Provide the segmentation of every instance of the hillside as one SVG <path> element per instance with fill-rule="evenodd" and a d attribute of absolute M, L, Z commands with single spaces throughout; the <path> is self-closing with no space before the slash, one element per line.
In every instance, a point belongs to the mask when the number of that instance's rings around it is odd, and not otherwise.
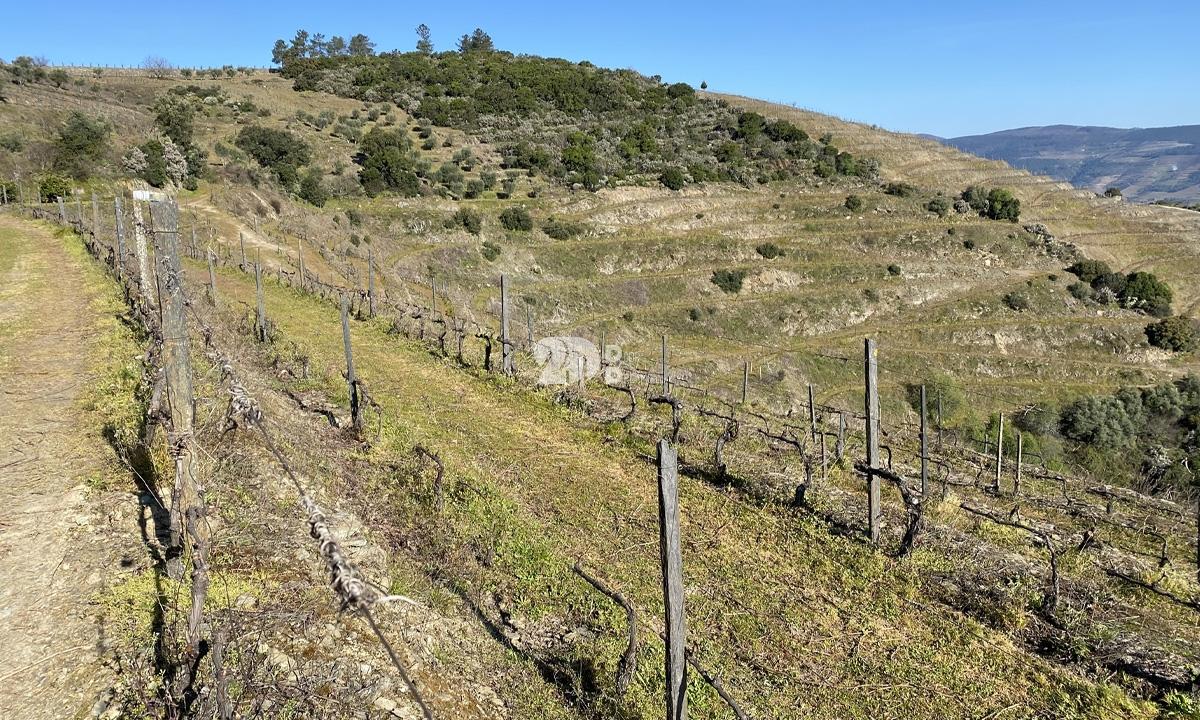
<path fill-rule="evenodd" d="M 1195 717 L 1196 518 L 1189 487 L 1200 408 L 1197 350 L 1152 347 L 1146 327 L 1200 313 L 1200 213 L 1117 202 L 924 139 L 765 102 L 664 85 L 654 78 L 519 55 L 304 57 L 287 74 L 236 72 L 190 77 L 75 71 L 63 82 L 22 81 L 5 86 L 0 173 L 9 197 L 33 199 L 51 174 L 70 175 L 61 150 L 63 127 L 108 126 L 84 177 L 65 178 L 63 210 L 103 263 L 116 251 L 112 196 L 124 197 L 124 228 L 133 228 L 129 190 L 162 183 L 179 204 L 199 413 L 214 530 L 212 621 L 229 631 L 236 697 L 263 716 L 353 717 L 364 702 L 395 717 L 421 716 L 358 618 L 338 615 L 284 467 L 250 427 L 226 427 L 240 392 L 255 397 L 299 478 L 328 513 L 356 566 L 400 600 L 381 605 L 377 616 L 439 717 L 659 718 L 663 688 L 654 443 L 667 436 L 680 448 L 689 646 L 701 668 L 688 690 L 694 717 L 726 717 L 725 690 L 753 717 Z M 114 692 L 126 706 L 165 710 L 173 696 L 154 679 L 167 663 L 148 651 L 180 641 L 186 593 L 164 591 L 150 542 L 145 559 L 101 596 L 126 677 Z M 920 466 L 913 391 L 925 382 L 938 415 L 933 489 L 919 514 L 886 482 L 881 545 L 863 540 L 863 338 L 876 339 L 887 468 L 915 483 Z M 538 387 L 537 339 L 579 337 L 604 347 L 614 381 L 594 375 L 584 388 Z M 638 671 L 614 685 L 625 641 L 625 614 L 572 570 L 578 561 L 626 595 L 643 623 Z M 350 338 L 369 407 L 362 427 L 350 428 L 337 297 L 352 298 Z M 168 484 L 174 472 L 165 433 L 125 448 L 140 479 Z M 500 374 L 499 277 L 507 278 L 516 371 Z M 11 221 L 38 242 L 60 210 L 49 201 Z M 263 265 L 265 329 L 257 330 L 253 262 Z M 132 258 L 114 270 L 139 313 Z M 1147 304 L 1161 282 L 1169 286 L 1170 309 Z M 660 398 L 665 335 L 672 398 Z M 215 304 L 207 297 L 207 250 L 214 254 Z M 1016 487 L 1017 430 L 1023 443 L 1024 485 Z M 506 106 L 492 81 L 516 90 L 520 102 Z M 149 406 L 152 380 L 128 399 Z M 591 105 L 616 84 L 621 102 Z M 1003 467 L 990 485 L 1000 435 Z M 155 602 L 176 626 L 156 625 Z M 897 551 L 915 527 L 915 548 Z"/>
<path fill-rule="evenodd" d="M 1144 202 L 1164 199 L 1189 204 L 1200 201 L 1200 125 L 1127 129 L 1087 126 L 1055 125 L 1007 130 L 981 135 L 951 138 L 943 141 L 952 146 L 976 155 L 1006 162 L 1015 167 L 1068 182 L 1078 187 L 1100 193 L 1111 187 L 1120 188 L 1127 199 Z"/>

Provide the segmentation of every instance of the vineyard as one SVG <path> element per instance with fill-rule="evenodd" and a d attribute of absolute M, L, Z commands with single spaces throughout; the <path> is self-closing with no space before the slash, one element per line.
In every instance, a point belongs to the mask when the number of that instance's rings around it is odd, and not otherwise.
<path fill-rule="evenodd" d="M 72 229 L 124 287 L 131 317 L 146 334 L 146 427 L 125 455 L 167 514 L 155 520 L 156 580 L 160 617 L 148 627 L 156 658 L 119 647 L 133 658 L 124 704 L 208 717 L 350 714 L 357 705 L 405 717 L 490 717 L 488 692 L 462 677 L 496 672 L 519 689 L 491 687 L 512 716 L 637 717 L 680 717 L 680 697 L 697 717 L 899 716 L 1188 717 L 1200 607 L 1197 509 L 1192 502 L 1148 496 L 1091 477 L 1052 470 L 1003 422 L 992 437 L 942 426 L 938 385 L 921 387 L 918 421 L 891 419 L 877 388 L 916 379 L 889 361 L 888 343 L 864 338 L 862 355 L 824 351 L 820 359 L 859 379 L 861 405 L 819 402 L 811 385 L 798 413 L 758 400 L 748 360 L 736 381 L 707 385 L 697 373 L 674 373 L 670 336 L 662 335 L 658 363 L 636 363 L 596 336 L 550 360 L 567 372 L 567 385 L 539 385 L 546 354 L 530 315 L 514 311 L 522 291 L 501 276 L 482 305 L 455 305 L 464 294 L 432 286 L 428 303 L 381 279 L 374 258 L 339 281 L 306 268 L 304 248 L 269 272 L 242 239 L 201 245 L 202 232 L 184 230 L 173 201 L 93 198 L 91 204 L 9 207 Z M 363 616 L 354 638 L 384 658 L 396 676 L 352 694 L 346 675 L 331 687 L 318 679 L 342 667 L 313 634 L 313 616 L 341 625 L 334 610 Z M 402 642 L 441 608 L 460 604 L 510 656 L 439 636 L 441 651 Z M 311 578 L 317 555 L 332 592 L 325 609 L 303 620 L 288 606 L 310 590 L 279 577 Z M 355 553 L 329 520 L 351 507 L 376 554 Z M 269 551 L 272 535 L 293 539 L 310 533 L 307 569 Z M 254 506 L 270 514 L 268 521 L 247 522 Z M 229 593 L 228 586 L 260 586 L 257 592 Z"/>

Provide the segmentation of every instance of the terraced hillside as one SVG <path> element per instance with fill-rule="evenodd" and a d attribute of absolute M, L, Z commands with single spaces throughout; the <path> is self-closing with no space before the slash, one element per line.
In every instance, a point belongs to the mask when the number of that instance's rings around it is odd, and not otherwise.
<path fill-rule="evenodd" d="M 1147 313 L 1081 292 L 1067 266 L 1087 257 L 1121 272 L 1150 271 L 1171 285 L 1175 313 L 1200 313 L 1200 213 L 1110 201 L 915 137 L 744 98 L 711 98 L 793 124 L 830 147 L 879 161 L 879 178 L 794 172 L 783 179 L 690 182 L 670 191 L 651 173 L 629 176 L 597 191 L 500 166 L 506 154 L 486 135 L 425 123 L 397 106 L 293 89 L 290 79 L 255 74 L 194 81 L 195 142 L 210 161 L 195 190 L 177 189 L 194 309 L 292 438 L 287 449 L 368 548 L 365 566 L 432 610 L 415 620 L 436 630 L 413 636 L 419 683 L 431 687 L 433 701 L 475 717 L 655 717 L 663 683 L 653 620 L 627 695 L 611 681 L 624 645 L 623 615 L 571 569 L 578 560 L 624 590 L 646 617 L 659 618 L 652 441 L 672 435 L 683 453 L 689 631 L 697 661 L 718 679 L 690 689 L 695 715 L 722 717 L 721 684 L 756 717 L 1193 717 L 1196 680 L 1195 515 L 1182 482 L 1193 449 L 1163 448 L 1175 481 L 1151 483 L 1153 441 L 1190 428 L 1196 351 L 1168 352 L 1146 343 Z M 20 132 L 26 148 L 0 157 L 0 174 L 19 175 L 28 193 L 61 120 L 71 109 L 106 118 L 115 127 L 105 166 L 62 209 L 108 249 L 116 236 L 111 197 L 141 184 L 118 169 L 120 156 L 154 132 L 153 104 L 183 80 L 100 74 L 58 87 L 16 85 L 0 110 L 0 134 Z M 314 618 L 328 615 L 299 586 L 313 574 L 262 548 L 292 513 L 269 457 L 219 433 L 227 379 L 203 387 L 208 436 L 229 485 L 218 491 L 228 553 L 215 561 L 224 580 L 276 615 L 299 603 Z M 881 548 L 862 541 L 863 338 L 878 340 L 887 468 L 909 488 L 921 464 L 912 391 L 925 382 L 938 409 L 933 490 L 919 505 L 888 495 Z M 1025 484 L 1016 489 L 1014 419 L 1120 387 L 1139 404 L 1145 430 L 1122 463 L 1050 428 L 1036 434 L 1023 423 Z M 241 647 L 274 659 L 262 677 L 247 669 L 246 686 L 286 687 L 284 709 L 343 717 L 355 702 L 317 679 L 344 661 L 317 632 L 283 652 Z M 446 183 L 422 175 L 417 196 L 364 193 L 355 164 L 364 135 L 376 129 L 407 135 L 419 160 L 458 166 L 462 178 Z M 623 378 L 578 389 L 536 389 L 532 340 L 575 335 L 620 350 Z M 328 199 L 321 208 L 300 200 L 235 140 L 249 125 L 289 131 L 305 142 Z M 355 344 L 360 373 L 376 404 L 362 433 L 344 431 L 341 330 L 330 298 L 356 296 Z M 927 209 L 935 197 L 950 201 L 969 186 L 1008 189 L 1022 202 L 1019 223 Z M 481 366 L 499 350 L 499 276 L 508 280 L 518 357 L 516 379 L 498 377 Z M 264 265 L 272 345 L 252 342 L 253 262 Z M 216 256 L 218 307 L 201 309 L 207 248 Z M 468 196 L 455 190 L 490 174 L 508 181 Z M 664 336 L 673 397 L 649 402 L 661 386 Z M 437 453 L 446 486 L 430 486 L 431 460 L 416 447 Z M 133 654 L 145 630 L 137 613 L 127 618 Z M 680 401 L 685 419 L 673 425 L 669 399 Z M 261 518 L 239 515 L 242 503 L 262 510 Z M 246 580 L 245 554 L 262 563 Z M 238 615 L 233 593 L 220 610 Z M 368 286 L 379 308 L 369 319 Z M 212 357 L 205 377 L 223 374 Z M 368 683 L 365 696 L 392 690 Z"/>

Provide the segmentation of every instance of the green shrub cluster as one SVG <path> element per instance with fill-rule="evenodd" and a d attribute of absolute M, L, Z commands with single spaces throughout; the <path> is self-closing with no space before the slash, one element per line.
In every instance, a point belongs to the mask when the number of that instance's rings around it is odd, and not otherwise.
<path fill-rule="evenodd" d="M 541 227 L 548 237 L 558 240 L 566 240 L 583 234 L 586 230 L 586 226 L 580 223 L 550 217 L 542 223 Z"/>
<path fill-rule="evenodd" d="M 1010 190 L 999 188 L 987 189 L 980 186 L 969 186 L 960 194 L 959 198 L 980 215 L 995 220 L 1005 220 L 1016 223 L 1020 216 L 1020 200 L 1013 195 Z"/>
<path fill-rule="evenodd" d="M 500 213 L 499 218 L 500 223 L 506 229 L 512 231 L 531 231 L 534 226 L 532 217 L 528 211 L 524 207 L 518 206 L 513 206 L 506 209 Z"/>
<path fill-rule="evenodd" d="M 747 271 L 743 269 L 724 269 L 714 271 L 710 281 L 725 293 L 734 294 L 738 293 L 742 288 L 744 280 L 747 275 Z"/>
<path fill-rule="evenodd" d="M 785 253 L 779 246 L 774 243 L 769 242 L 767 243 L 759 244 L 755 249 L 760 256 L 768 260 L 783 256 Z"/>
<path fill-rule="evenodd" d="M 1145 332 L 1149 343 L 1153 346 L 1175 352 L 1189 352 L 1196 349 L 1200 343 L 1200 333 L 1194 320 L 1180 316 L 1166 317 L 1158 322 L 1146 325 Z"/>
<path fill-rule="evenodd" d="M 1103 301 L 1109 299 L 1119 301 L 1123 306 L 1140 310 L 1156 317 L 1166 317 L 1170 315 L 1173 296 L 1171 288 L 1152 273 L 1141 271 L 1123 274 L 1114 271 L 1103 261 L 1083 259 L 1065 269 L 1080 279 L 1068 287 L 1069 292 L 1078 299 Z"/>
<path fill-rule="evenodd" d="M 297 90 L 321 90 L 370 102 L 389 100 L 413 113 L 422 123 L 471 131 L 487 129 L 501 153 L 505 168 L 520 169 L 591 189 L 640 177 L 659 178 L 668 188 L 679 189 L 688 181 L 728 180 L 745 184 L 811 172 L 822 176 L 851 175 L 872 178 L 878 174 L 878 162 L 839 150 L 828 136 L 815 142 L 789 120 L 769 120 L 756 113 L 739 111 L 722 100 L 700 96 L 686 83 L 667 84 L 632 71 L 601 69 L 593 65 L 496 51 L 486 33 L 479 31 L 462 39 L 458 52 L 434 52 L 430 43 L 413 52 L 374 53 L 332 49 L 322 36 L 299 31 L 291 42 L 277 41 L 272 57 Z"/>
<path fill-rule="evenodd" d="M 457 227 L 461 227 L 472 234 L 477 235 L 482 231 L 482 216 L 476 211 L 466 208 L 459 208 L 445 223 L 445 227 L 449 229 Z"/>

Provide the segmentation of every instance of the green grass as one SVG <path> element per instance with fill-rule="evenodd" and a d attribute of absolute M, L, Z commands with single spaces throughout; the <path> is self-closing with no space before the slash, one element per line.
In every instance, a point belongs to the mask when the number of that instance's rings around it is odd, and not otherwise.
<path fill-rule="evenodd" d="M 944 608 L 922 604 L 919 569 L 886 559 L 853 540 L 833 536 L 812 520 L 780 509 L 757 509 L 695 480 L 685 479 L 681 487 L 690 642 L 702 661 L 713 667 L 756 717 L 836 716 L 841 717 L 941 717 L 1007 711 L 1015 716 L 1152 717 L 1154 711 L 1114 689 L 1089 684 L 1017 649 L 1002 635 Z M 611 689 L 611 673 L 620 645 L 620 617 L 567 570 L 579 558 L 624 589 L 651 618 L 660 614 L 653 470 L 630 444 L 605 442 L 605 434 L 543 397 L 502 380 L 455 372 L 414 345 L 387 335 L 381 323 L 354 324 L 356 368 L 385 410 L 382 437 L 367 458 L 377 464 L 406 457 L 416 442 L 438 450 L 447 463 L 451 500 L 443 526 L 444 573 L 478 597 L 499 595 L 530 623 L 588 622 L 600 635 L 563 652 L 595 663 L 602 688 Z M 341 364 L 340 330 L 333 307 L 272 285 L 268 293 L 268 311 L 284 335 L 309 355 L 330 396 L 345 403 L 344 385 L 336 375 Z M 659 644 L 650 642 L 630 697 L 621 707 L 633 717 L 653 717 L 661 688 Z M 727 712 L 699 680 L 690 689 L 696 717 L 724 717 Z M 223 297 L 248 301 L 252 290 L 244 278 L 222 274 Z M 453 558 L 482 548 L 495 554 L 490 569 Z M 419 497 L 392 499 L 413 518 L 425 507 Z"/>

